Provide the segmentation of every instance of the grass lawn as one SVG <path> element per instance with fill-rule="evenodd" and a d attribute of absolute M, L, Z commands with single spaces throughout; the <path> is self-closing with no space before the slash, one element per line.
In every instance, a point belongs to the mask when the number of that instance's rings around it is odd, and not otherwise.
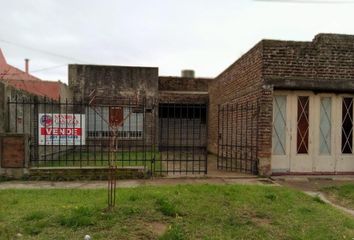
<path fill-rule="evenodd" d="M 333 186 L 322 188 L 321 191 L 325 193 L 331 200 L 340 205 L 351 209 L 354 209 L 354 184 L 344 184 L 346 185 Z"/>
<path fill-rule="evenodd" d="M 352 239 L 354 235 L 354 219 L 327 205 L 317 198 L 313 198 L 297 191 L 282 187 L 230 185 L 223 186 L 205 185 L 179 185 L 181 186 L 151 187 L 142 187 L 127 189 L 118 189 L 117 196 L 117 207 L 114 212 L 109 213 L 103 210 L 106 205 L 106 189 L 88 190 L 73 189 L 59 190 L 0 190 L 0 239 L 12 239 L 18 232 L 23 235 L 21 239 L 83 239 L 85 234 L 91 235 L 92 239 L 158 239 L 165 240 L 172 239 L 176 240 L 187 239 L 266 239 Z"/>

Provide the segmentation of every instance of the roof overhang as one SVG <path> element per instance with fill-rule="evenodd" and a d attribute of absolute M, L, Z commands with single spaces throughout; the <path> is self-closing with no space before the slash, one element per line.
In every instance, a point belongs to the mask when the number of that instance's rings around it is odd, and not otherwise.
<path fill-rule="evenodd" d="M 319 91 L 324 92 L 354 92 L 354 79 L 350 80 L 346 79 L 347 80 L 335 79 L 337 80 L 319 79 L 314 79 L 294 78 L 290 78 L 272 77 L 270 78 L 265 78 L 265 85 L 271 86 L 275 89 L 288 90 L 309 90 L 317 92 Z"/>

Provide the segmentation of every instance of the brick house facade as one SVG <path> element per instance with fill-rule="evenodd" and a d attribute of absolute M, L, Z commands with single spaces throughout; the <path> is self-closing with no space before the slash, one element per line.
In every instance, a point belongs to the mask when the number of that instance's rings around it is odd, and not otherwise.
<path fill-rule="evenodd" d="M 350 35 L 330 34 L 319 34 L 310 42 L 304 42 L 269 40 L 262 40 L 223 72 L 209 86 L 210 105 L 209 116 L 209 150 L 215 154 L 218 140 L 217 123 L 217 105 L 229 102 L 259 101 L 258 132 L 258 144 L 259 173 L 263 175 L 277 174 L 278 169 L 281 173 L 327 173 L 354 172 L 354 164 L 348 158 L 353 159 L 352 150 L 353 141 L 352 136 L 352 103 L 354 88 L 354 36 Z M 342 122 L 346 121 L 346 126 L 341 126 L 340 120 L 332 123 L 333 115 L 329 120 L 329 126 L 325 126 L 328 131 L 333 132 L 333 137 L 350 147 L 350 154 L 344 156 L 343 150 L 333 154 L 333 163 L 336 167 L 322 168 L 316 165 L 321 164 L 321 156 L 314 153 L 316 149 L 310 150 L 310 145 L 306 147 L 307 153 L 312 156 L 306 161 L 315 161 L 308 168 L 296 167 L 275 168 L 274 152 L 275 126 L 273 122 L 274 104 L 274 99 L 279 93 L 290 101 L 290 95 L 292 95 L 294 108 L 289 108 L 287 112 L 298 112 L 297 127 L 296 119 L 292 119 L 293 135 L 286 133 L 290 140 L 300 138 L 301 131 L 306 131 L 305 143 L 317 146 L 318 139 L 311 135 L 317 131 L 318 126 L 314 125 L 319 111 L 314 104 L 322 100 L 321 94 L 330 94 L 330 101 L 336 101 L 335 97 L 341 94 L 340 102 L 345 98 L 349 99 L 348 111 L 350 118 L 346 117 L 344 112 L 338 114 L 343 116 Z M 310 105 L 307 115 L 308 120 L 302 120 L 299 108 L 296 104 L 296 98 L 303 96 L 307 97 L 306 104 Z M 286 121 L 281 126 L 288 131 L 290 123 Z M 300 130 L 300 121 L 305 121 L 305 130 Z M 343 136 L 346 130 L 350 136 L 343 140 L 339 135 Z M 283 155 L 300 155 L 299 152 L 286 153 Z M 348 160 L 340 168 L 341 162 L 346 156 Z M 333 111 L 336 106 L 342 106 L 339 101 L 335 107 L 334 102 L 332 104 Z M 292 162 L 303 161 L 296 156 Z M 294 144 L 293 148 L 299 145 L 299 141 Z M 297 118 L 294 113 L 292 118 Z M 336 128 L 337 132 L 332 131 Z"/>
<path fill-rule="evenodd" d="M 93 146 L 98 138 L 108 142 L 110 130 L 102 127 L 110 119 L 112 107 L 120 105 L 119 118 L 129 116 L 122 124 L 122 137 L 129 148 L 133 145 L 144 144 L 150 145 L 160 152 L 179 149 L 181 154 L 167 154 L 166 168 L 172 163 L 174 172 L 183 172 L 174 165 L 184 166 L 179 163 L 185 161 L 186 174 L 188 167 L 191 173 L 207 173 L 208 158 L 207 151 L 231 162 L 231 168 L 217 165 L 219 169 L 234 170 L 232 164 L 236 164 L 236 171 L 241 170 L 267 176 L 279 174 L 354 174 L 354 108 L 354 35 L 330 34 L 318 34 L 309 42 L 270 40 L 262 40 L 227 68 L 215 78 L 195 78 L 193 74 L 180 77 L 159 76 L 158 67 L 143 67 L 84 65 L 69 65 L 69 90 L 65 88 L 65 95 L 73 98 L 75 102 L 90 102 L 93 89 L 101 105 L 99 114 L 88 107 L 80 109 L 80 113 L 86 114 L 88 135 Z M 148 99 L 144 113 L 138 108 L 140 102 L 126 104 L 118 103 L 120 98 L 139 99 Z M 0 115 L 5 116 L 5 94 L 3 94 Z M 10 122 L 0 124 L 0 129 L 11 128 Z M 191 150 L 193 161 L 182 155 Z M 142 136 L 150 136 L 146 142 Z M 221 115 L 220 108 L 224 114 L 226 109 L 227 115 Z M 247 165 L 250 157 L 251 166 Z M 192 167 L 187 162 L 193 162 Z"/>

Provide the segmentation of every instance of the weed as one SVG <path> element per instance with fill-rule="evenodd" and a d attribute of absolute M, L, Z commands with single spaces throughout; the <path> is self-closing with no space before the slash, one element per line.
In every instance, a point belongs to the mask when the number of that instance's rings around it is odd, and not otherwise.
<path fill-rule="evenodd" d="M 158 208 L 157 209 L 166 216 L 170 216 L 172 217 L 177 215 L 178 213 L 174 205 L 168 200 L 164 198 L 159 198 L 156 202 L 156 203 L 158 206 Z"/>
<path fill-rule="evenodd" d="M 130 195 L 128 199 L 130 200 L 128 201 L 134 202 L 140 199 L 141 198 L 137 195 L 133 194 L 134 195 Z"/>
<path fill-rule="evenodd" d="M 94 224 L 94 220 L 95 220 L 94 216 L 94 212 L 92 209 L 85 207 L 78 207 L 73 210 L 67 215 L 63 215 L 59 216 L 59 221 L 60 225 L 68 227 L 75 228 L 85 226 L 89 226 Z"/>
<path fill-rule="evenodd" d="M 277 195 L 273 193 L 266 193 L 265 198 L 270 199 L 268 200 L 275 201 L 277 199 Z"/>
<path fill-rule="evenodd" d="M 48 215 L 46 212 L 40 211 L 33 211 L 35 212 L 31 212 L 28 214 L 24 216 L 26 217 L 22 218 L 26 221 L 31 221 L 40 220 L 44 218 Z"/>
<path fill-rule="evenodd" d="M 183 240 L 187 239 L 186 234 L 182 228 L 179 224 L 175 224 L 175 225 L 170 226 L 169 230 L 162 236 L 158 239 L 161 240 Z"/>
<path fill-rule="evenodd" d="M 317 195 L 313 197 L 313 199 L 316 203 L 317 202 L 321 204 L 325 204 L 325 202 Z"/>

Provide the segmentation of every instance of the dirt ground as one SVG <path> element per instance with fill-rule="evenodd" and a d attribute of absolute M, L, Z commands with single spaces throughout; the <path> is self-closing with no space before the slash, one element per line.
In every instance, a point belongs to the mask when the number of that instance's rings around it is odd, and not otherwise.
<path fill-rule="evenodd" d="M 354 185 L 354 176 L 346 176 L 342 175 L 344 176 L 290 176 L 274 177 L 270 178 L 277 183 L 277 184 L 297 189 L 297 190 L 306 191 L 315 191 L 315 192 L 319 191 L 324 187 L 341 185 L 350 183 Z"/>
<path fill-rule="evenodd" d="M 132 188 L 140 186 L 159 186 L 187 184 L 207 184 L 226 185 L 230 184 L 263 185 L 274 184 L 266 178 L 172 178 L 155 178 L 157 179 L 137 180 L 117 180 L 117 188 Z M 40 181 L 6 181 L 4 182 L 0 182 L 0 190 L 3 189 L 48 189 L 63 188 L 67 189 L 74 188 L 84 189 L 105 188 L 107 187 L 107 181 Z"/>

